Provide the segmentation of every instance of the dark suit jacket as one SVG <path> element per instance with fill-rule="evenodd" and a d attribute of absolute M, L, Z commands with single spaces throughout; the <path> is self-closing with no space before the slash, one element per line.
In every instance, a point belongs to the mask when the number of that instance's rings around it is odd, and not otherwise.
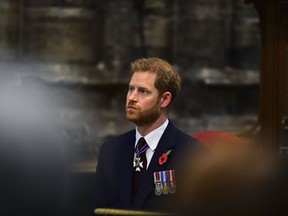
<path fill-rule="evenodd" d="M 93 208 L 115 208 L 132 209 L 160 210 L 164 209 L 167 210 L 167 206 L 172 207 L 174 194 L 156 196 L 154 193 L 155 188 L 153 174 L 156 171 L 161 171 L 173 169 L 175 170 L 176 180 L 176 186 L 179 187 L 178 183 L 180 183 L 179 179 L 177 179 L 177 172 L 181 171 L 185 171 L 185 165 L 180 162 L 184 158 L 184 154 L 190 155 L 202 145 L 197 141 L 176 128 L 169 121 L 169 123 L 160 140 L 152 158 L 149 166 L 144 177 L 145 184 L 140 189 L 133 203 L 131 199 L 132 195 L 133 165 L 135 138 L 135 129 L 119 136 L 103 144 L 100 150 L 96 174 L 96 180 L 93 204 Z M 172 150 L 168 156 L 167 162 L 162 165 L 159 165 L 159 158 L 170 149 Z M 164 202 L 165 207 L 162 206 Z"/>

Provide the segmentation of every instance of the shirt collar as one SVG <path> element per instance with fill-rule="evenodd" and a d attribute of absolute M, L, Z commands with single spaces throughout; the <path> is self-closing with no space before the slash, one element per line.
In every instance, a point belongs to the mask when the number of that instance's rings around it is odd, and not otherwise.
<path fill-rule="evenodd" d="M 153 131 L 148 134 L 144 137 L 146 141 L 149 146 L 149 148 L 153 151 L 155 150 L 158 144 L 160 139 L 164 132 L 169 122 L 169 121 L 167 118 L 166 121 L 159 127 Z M 136 139 L 135 146 L 140 138 L 142 137 L 140 133 L 138 131 L 136 127 Z"/>

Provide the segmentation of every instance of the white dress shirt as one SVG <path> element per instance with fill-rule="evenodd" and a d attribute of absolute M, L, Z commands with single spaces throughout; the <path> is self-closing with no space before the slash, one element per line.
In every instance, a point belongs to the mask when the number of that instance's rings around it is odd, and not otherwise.
<path fill-rule="evenodd" d="M 169 122 L 168 118 L 162 125 L 153 131 L 148 134 L 144 137 L 149 147 L 146 152 L 147 165 L 146 168 L 147 169 L 149 165 L 155 150 L 159 142 L 159 141 L 163 134 Z M 138 141 L 142 136 L 138 131 L 136 126 L 136 137 L 135 148 L 136 146 Z M 135 153 L 134 158 L 135 160 L 136 155 Z"/>

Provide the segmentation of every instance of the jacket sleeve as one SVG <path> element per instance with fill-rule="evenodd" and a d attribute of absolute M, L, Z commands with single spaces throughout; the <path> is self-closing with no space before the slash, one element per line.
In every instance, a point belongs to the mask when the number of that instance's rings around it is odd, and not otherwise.
<path fill-rule="evenodd" d="M 100 148 L 97 165 L 93 183 L 94 184 L 92 198 L 92 211 L 97 208 L 104 208 L 108 206 L 107 188 L 108 186 L 106 185 L 104 177 L 105 177 L 105 163 L 104 161 L 106 156 L 105 155 L 107 154 L 105 150 L 105 144 L 103 144 Z"/>

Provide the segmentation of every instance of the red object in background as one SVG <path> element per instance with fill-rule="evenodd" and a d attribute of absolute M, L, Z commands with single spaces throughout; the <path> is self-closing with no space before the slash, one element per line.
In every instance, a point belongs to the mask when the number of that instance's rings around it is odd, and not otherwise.
<path fill-rule="evenodd" d="M 215 144 L 216 145 L 220 145 L 219 144 L 223 145 L 227 144 L 232 145 L 234 144 L 239 145 L 245 145 L 252 144 L 252 142 L 248 140 L 244 139 L 242 139 L 228 132 L 224 131 L 202 131 L 204 132 L 200 132 L 192 136 L 192 137 L 196 139 L 208 148 L 213 148 Z"/>

